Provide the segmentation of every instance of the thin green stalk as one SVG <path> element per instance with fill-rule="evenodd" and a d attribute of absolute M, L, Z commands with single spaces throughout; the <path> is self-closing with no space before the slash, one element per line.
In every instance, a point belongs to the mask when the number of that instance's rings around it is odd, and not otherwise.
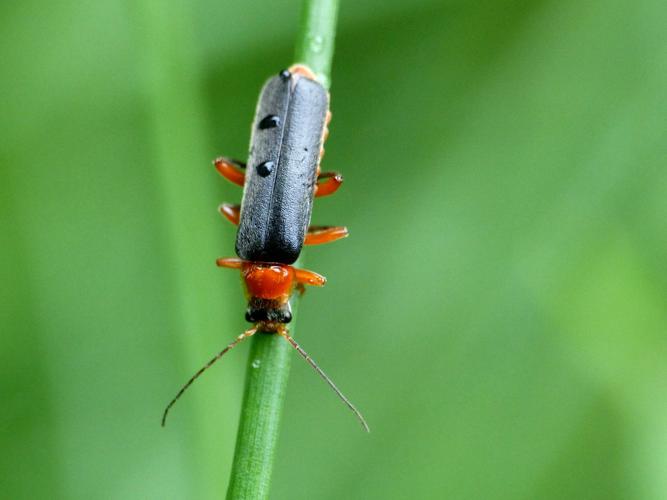
<path fill-rule="evenodd" d="M 270 482 L 281 416 L 286 390 L 292 353 L 289 344 L 276 334 L 259 333 L 254 335 L 248 363 L 245 391 L 230 482 L 226 497 L 231 500 L 242 499 L 246 500 L 268 498 Z M 329 88 L 331 62 L 333 54 L 338 0 L 305 0 L 300 37 L 297 42 L 296 62 L 309 65 L 325 88 Z M 294 332 L 294 318 L 289 329 Z"/>
<path fill-rule="evenodd" d="M 227 495 L 227 499 L 259 499 L 268 498 L 270 480 L 290 365 L 292 353 L 290 347 L 284 339 L 275 334 L 256 333 L 253 338 L 247 369 L 245 393 L 241 413 L 235 455 Z"/>
<path fill-rule="evenodd" d="M 333 56 L 338 5 L 338 0 L 306 0 L 304 4 L 300 35 L 297 41 L 295 57 L 296 62 L 308 65 L 315 73 L 319 80 L 327 90 L 330 86 L 330 70 Z"/>

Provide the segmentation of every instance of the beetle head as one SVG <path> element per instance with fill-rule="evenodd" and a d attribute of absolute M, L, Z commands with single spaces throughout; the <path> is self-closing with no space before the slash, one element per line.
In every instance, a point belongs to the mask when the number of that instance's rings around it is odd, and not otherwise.
<path fill-rule="evenodd" d="M 291 320 L 292 316 L 289 303 L 289 299 L 293 288 L 294 278 L 294 271 L 289 265 L 249 262 L 242 267 L 242 275 L 248 299 L 248 307 L 246 313 L 246 320 L 250 322 L 287 323 Z"/>

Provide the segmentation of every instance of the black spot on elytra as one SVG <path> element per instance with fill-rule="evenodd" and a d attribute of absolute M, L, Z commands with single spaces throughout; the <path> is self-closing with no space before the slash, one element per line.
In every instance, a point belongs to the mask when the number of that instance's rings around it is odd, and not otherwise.
<path fill-rule="evenodd" d="M 275 164 L 274 162 L 269 160 L 261 163 L 257 165 L 256 170 L 258 174 L 262 177 L 266 177 L 272 173 Z"/>
<path fill-rule="evenodd" d="M 280 123 L 280 117 L 275 115 L 271 115 L 271 114 L 264 117 L 259 123 L 258 128 L 261 129 L 268 129 L 277 127 Z"/>

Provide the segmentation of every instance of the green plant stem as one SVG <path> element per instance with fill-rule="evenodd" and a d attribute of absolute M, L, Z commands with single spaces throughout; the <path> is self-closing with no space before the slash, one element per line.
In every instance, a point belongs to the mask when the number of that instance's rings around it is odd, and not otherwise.
<path fill-rule="evenodd" d="M 253 336 L 247 370 L 246 383 L 234 459 L 227 495 L 227 499 L 264 499 L 268 497 L 273 464 L 292 353 L 289 344 L 277 334 L 258 333 Z M 330 80 L 330 70 L 333 53 L 338 0 L 305 0 L 300 38 L 297 43 L 296 62 L 308 65 L 315 73 L 319 81 L 328 89 Z M 294 318 L 289 327 L 294 333 Z M 297 315 L 294 309 L 293 318 Z M 291 306 L 296 309 L 294 302 Z"/>
<path fill-rule="evenodd" d="M 304 4 L 300 36 L 297 41 L 295 58 L 297 63 L 304 63 L 312 69 L 323 86 L 328 89 L 330 85 L 330 70 L 333 57 L 338 6 L 338 0 L 306 0 Z"/>
<path fill-rule="evenodd" d="M 241 414 L 234 460 L 227 496 L 228 499 L 259 499 L 268 498 L 271 473 L 289 372 L 291 356 L 290 347 L 283 338 L 275 334 L 257 333 L 253 338 L 247 369 L 245 393 Z"/>

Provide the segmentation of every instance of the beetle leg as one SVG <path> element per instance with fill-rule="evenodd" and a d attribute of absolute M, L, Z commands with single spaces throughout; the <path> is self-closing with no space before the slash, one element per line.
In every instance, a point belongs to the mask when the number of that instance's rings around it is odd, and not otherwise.
<path fill-rule="evenodd" d="M 223 267 L 233 269 L 241 269 L 244 260 L 237 258 L 218 258 L 216 261 L 216 265 L 219 267 Z"/>
<path fill-rule="evenodd" d="M 305 238 L 304 244 L 309 245 L 314 245 L 328 243 L 347 237 L 349 233 L 346 227 L 342 226 L 310 226 Z"/>
<path fill-rule="evenodd" d="M 219 173 L 232 182 L 243 187 L 245 179 L 245 174 L 243 171 L 245 164 L 241 162 L 224 157 L 219 157 L 214 162 L 214 164 Z"/>
<path fill-rule="evenodd" d="M 303 64 L 294 64 L 288 68 L 288 71 L 293 74 L 301 75 L 313 80 L 317 81 L 316 75 L 313 72 L 309 67 Z"/>
<path fill-rule="evenodd" d="M 337 172 L 323 172 L 318 175 L 318 181 L 316 184 L 315 195 L 317 197 L 326 196 L 335 193 L 343 182 L 343 178 L 341 174 Z M 323 183 L 319 181 L 324 179 Z"/>
<path fill-rule="evenodd" d="M 293 268 L 294 272 L 294 276 L 297 283 L 298 284 L 310 285 L 315 286 L 323 286 L 326 282 L 326 278 L 314 272 L 302 269 Z"/>
<path fill-rule="evenodd" d="M 219 212 L 228 220 L 234 224 L 238 226 L 240 219 L 240 205 L 234 205 L 227 203 L 222 203 L 218 208 Z"/>
<path fill-rule="evenodd" d="M 328 126 L 331 120 L 332 114 L 330 110 L 327 110 L 327 112 L 323 131 L 321 145 L 319 154 L 318 165 L 318 175 L 319 173 L 319 163 L 322 159 L 325 153 L 324 144 L 328 138 L 330 132 Z"/>
<path fill-rule="evenodd" d="M 332 117 L 332 112 L 329 110 L 327 110 L 324 129 L 323 137 L 323 141 L 324 143 L 327 139 L 329 135 L 329 125 L 331 121 Z"/>

